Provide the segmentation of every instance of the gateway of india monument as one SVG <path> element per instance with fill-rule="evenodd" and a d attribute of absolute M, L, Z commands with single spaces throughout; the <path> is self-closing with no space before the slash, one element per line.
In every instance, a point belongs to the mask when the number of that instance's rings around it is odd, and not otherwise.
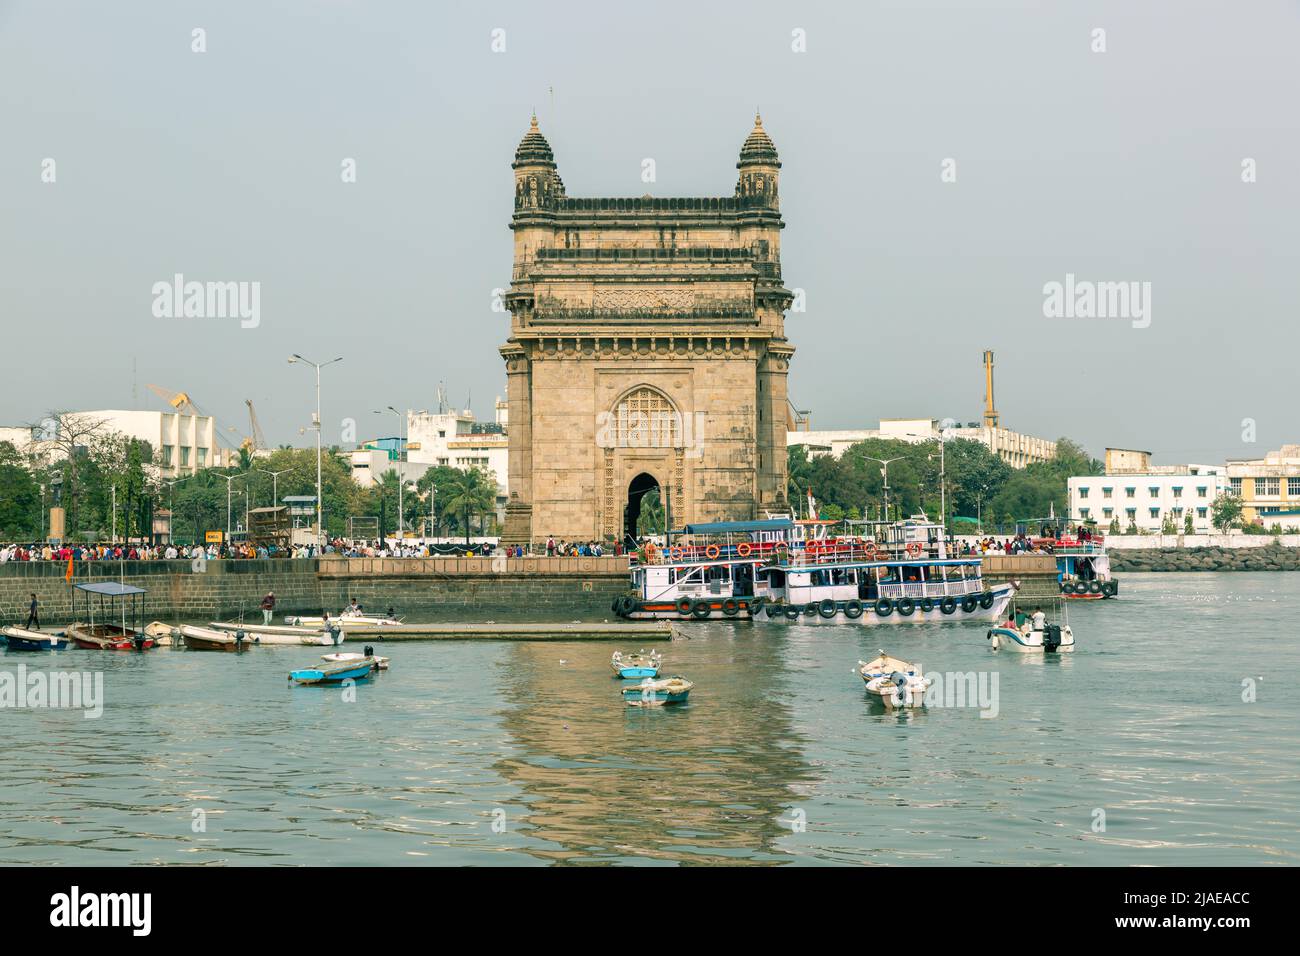
<path fill-rule="evenodd" d="M 785 337 L 784 313 L 794 298 L 781 279 L 778 154 L 759 117 L 740 150 L 735 194 L 716 198 L 578 198 L 567 195 L 553 153 L 535 118 L 515 153 L 514 254 L 512 280 L 503 302 L 511 317 L 510 335 L 501 350 L 508 376 L 509 490 L 503 545 L 545 540 L 615 540 L 635 533 L 643 494 L 657 488 L 672 529 L 690 523 L 761 518 L 765 513 L 786 511 L 787 374 L 794 349 Z"/>

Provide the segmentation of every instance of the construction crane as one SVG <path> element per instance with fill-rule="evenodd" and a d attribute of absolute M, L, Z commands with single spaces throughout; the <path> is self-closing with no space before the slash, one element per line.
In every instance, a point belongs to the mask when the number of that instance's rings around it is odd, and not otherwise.
<path fill-rule="evenodd" d="M 187 393 L 170 390 L 150 383 L 147 387 L 174 408 L 179 415 L 201 417 L 209 417 L 198 406 L 194 404 Z M 232 449 L 240 447 L 224 435 L 218 423 L 214 429 L 215 436 L 223 441 Z"/>
<path fill-rule="evenodd" d="M 985 400 L 985 409 L 983 417 L 983 423 L 986 428 L 999 428 L 999 415 L 995 409 L 994 398 L 994 382 L 993 371 L 994 363 L 992 350 L 985 350 L 983 354 L 986 381 Z"/>
<path fill-rule="evenodd" d="M 180 414 L 194 416 L 203 416 L 202 412 L 194 405 L 186 393 L 172 391 L 150 383 L 147 387 L 162 398 Z"/>
<path fill-rule="evenodd" d="M 786 425 L 788 431 L 809 431 L 811 410 L 799 410 L 787 396 Z"/>
<path fill-rule="evenodd" d="M 250 434 L 240 445 L 249 449 L 250 455 L 266 447 L 266 441 L 257 418 L 252 399 L 246 399 L 245 402 L 248 409 Z"/>

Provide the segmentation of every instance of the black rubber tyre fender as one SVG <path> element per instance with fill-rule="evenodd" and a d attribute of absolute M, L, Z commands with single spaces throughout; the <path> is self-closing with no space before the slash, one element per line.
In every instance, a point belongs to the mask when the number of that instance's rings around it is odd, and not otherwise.
<path fill-rule="evenodd" d="M 818 613 L 824 618 L 833 618 L 836 614 L 837 610 L 836 601 L 829 599 L 823 599 L 818 605 Z"/>
<path fill-rule="evenodd" d="M 919 605 L 919 608 L 923 613 L 927 613 L 933 610 L 935 606 L 935 602 L 931 599 L 927 597 L 922 600 Z"/>
<path fill-rule="evenodd" d="M 818 612 L 817 605 L 814 603 L 809 603 L 803 607 L 802 612 L 803 616 L 811 618 L 817 616 Z"/>
<path fill-rule="evenodd" d="M 737 616 L 741 607 L 740 602 L 733 598 L 723 599 L 722 606 L 722 611 L 724 616 L 731 617 Z"/>
<path fill-rule="evenodd" d="M 864 612 L 864 608 L 862 602 L 856 599 L 851 599 L 845 603 L 843 610 L 845 615 L 849 619 L 854 620 L 860 618 Z"/>
<path fill-rule="evenodd" d="M 916 607 L 915 602 L 911 599 L 905 597 L 898 602 L 897 609 L 901 616 L 909 616 L 915 611 Z"/>
<path fill-rule="evenodd" d="M 875 610 L 878 615 L 882 617 L 887 617 L 894 611 L 894 603 L 889 598 L 881 598 L 875 604 Z"/>
<path fill-rule="evenodd" d="M 961 601 L 961 607 L 964 613 L 970 613 L 974 611 L 978 603 L 976 599 L 973 595 L 968 595 Z"/>
<path fill-rule="evenodd" d="M 676 603 L 676 607 L 680 615 L 689 615 L 692 610 L 692 603 L 690 599 L 682 596 Z"/>
<path fill-rule="evenodd" d="M 986 610 L 992 607 L 995 599 L 992 591 L 984 591 L 979 601 L 981 608 Z"/>
<path fill-rule="evenodd" d="M 711 614 L 711 609 L 708 601 L 703 600 L 699 600 L 692 605 L 691 612 L 694 617 L 702 620 L 708 618 Z"/>
<path fill-rule="evenodd" d="M 788 620 L 797 620 L 801 615 L 801 610 L 799 606 L 795 605 L 787 605 L 785 608 L 785 615 Z"/>

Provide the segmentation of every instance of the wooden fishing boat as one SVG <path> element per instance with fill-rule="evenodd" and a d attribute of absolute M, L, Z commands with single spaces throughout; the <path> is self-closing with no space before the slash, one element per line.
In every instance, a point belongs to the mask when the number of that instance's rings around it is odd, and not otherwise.
<path fill-rule="evenodd" d="M 373 658 L 364 656 L 357 660 L 350 660 L 333 663 L 324 663 L 320 666 L 310 667 L 292 671 L 288 674 L 290 680 L 301 685 L 334 684 L 347 680 L 359 680 L 368 678 L 376 665 Z"/>
<path fill-rule="evenodd" d="M 110 624 L 91 624 L 75 623 L 68 626 L 66 632 L 78 648 L 93 650 L 122 650 L 149 649 L 154 647 L 156 643 L 154 639 L 143 632 Z"/>
<path fill-rule="evenodd" d="M 235 622 L 211 622 L 209 628 L 225 632 L 244 632 L 248 640 L 254 644 L 328 646 L 337 646 L 345 640 L 345 631 L 341 628 L 327 630 L 314 628 L 253 624 L 246 624 Z"/>
<path fill-rule="evenodd" d="M 213 629 L 187 625 L 181 625 L 178 630 L 187 649 L 194 650 L 221 651 L 238 653 L 248 650 L 253 645 L 242 632 L 226 632 Z"/>
<path fill-rule="evenodd" d="M 153 621 L 144 628 L 145 634 L 154 639 L 156 647 L 179 647 L 184 646 L 183 639 L 176 627 L 161 621 Z"/>
<path fill-rule="evenodd" d="M 881 649 L 878 657 L 869 662 L 859 661 L 858 672 L 864 681 L 869 695 L 890 709 L 921 707 L 925 705 L 925 693 L 932 683 L 932 679 L 924 676 L 921 666 L 892 657 Z"/>
<path fill-rule="evenodd" d="M 79 648 L 94 650 L 145 650 L 155 646 L 156 640 L 142 629 L 143 603 L 145 589 L 119 582 L 102 581 L 75 584 L 73 607 L 76 614 L 80 597 L 84 598 L 85 617 L 67 627 L 66 634 Z"/>
<path fill-rule="evenodd" d="M 61 631 L 48 633 L 33 631 L 15 626 L 7 626 L 0 629 L 8 649 L 12 651 L 50 651 L 67 649 L 69 642 Z"/>
<path fill-rule="evenodd" d="M 624 679 L 642 679 L 658 677 L 661 664 L 661 657 L 657 651 L 646 652 L 642 650 L 634 654 L 624 654 L 618 650 L 614 652 L 611 659 L 611 667 L 617 676 Z"/>
<path fill-rule="evenodd" d="M 647 679 L 637 684 L 625 687 L 622 692 L 625 702 L 631 706 L 659 706 L 686 702 L 695 684 L 680 676 L 675 676 L 660 680 Z"/>

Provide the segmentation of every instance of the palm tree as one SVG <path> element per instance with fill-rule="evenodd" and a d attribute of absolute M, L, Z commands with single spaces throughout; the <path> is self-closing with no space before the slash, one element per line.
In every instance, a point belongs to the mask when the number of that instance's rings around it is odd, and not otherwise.
<path fill-rule="evenodd" d="M 461 514 L 464 521 L 466 545 L 470 544 L 470 515 L 482 513 L 494 509 L 497 489 L 494 481 L 478 467 L 460 472 L 451 480 L 447 499 L 444 505 L 447 511 Z"/>
<path fill-rule="evenodd" d="M 645 492 L 641 499 L 636 532 L 639 537 L 657 534 L 666 530 L 664 510 L 659 488 L 655 487 Z"/>

